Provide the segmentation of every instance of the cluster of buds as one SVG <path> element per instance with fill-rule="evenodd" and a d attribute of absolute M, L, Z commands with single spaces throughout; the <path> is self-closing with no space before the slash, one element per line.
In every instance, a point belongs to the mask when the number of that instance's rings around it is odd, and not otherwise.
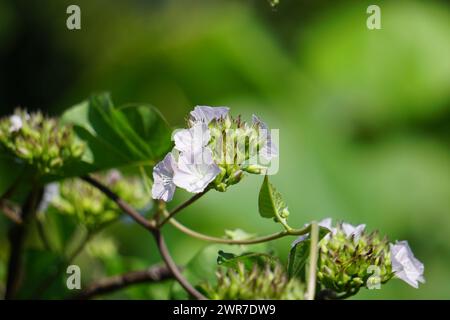
<path fill-rule="evenodd" d="M 118 208 L 116 204 L 97 189 L 84 181 L 77 179 L 68 179 L 60 183 L 58 192 L 53 195 L 51 199 L 47 199 L 48 204 L 39 206 L 49 210 L 55 210 L 61 214 L 72 216 L 80 223 L 86 226 L 87 230 L 93 230 L 118 218 L 122 211 Z M 123 177 L 117 170 L 112 170 L 104 176 L 98 176 L 97 179 L 108 185 L 113 192 L 136 208 L 144 208 L 147 203 L 145 189 L 140 180 L 132 177 Z"/>
<path fill-rule="evenodd" d="M 154 182 L 152 193 L 154 199 L 160 199 L 170 202 L 177 186 L 192 193 L 199 193 L 208 188 L 213 188 L 219 191 L 225 191 L 228 186 L 238 183 L 242 179 L 244 172 L 255 173 L 266 173 L 272 159 L 279 154 L 266 125 L 255 115 L 251 124 L 242 121 L 240 117 L 234 119 L 229 114 L 229 107 L 219 107 L 197 106 L 190 114 L 187 129 L 177 130 L 172 137 L 175 143 L 174 149 L 159 163 L 154 168 L 153 174 Z"/>
<path fill-rule="evenodd" d="M 304 297 L 304 285 L 296 278 L 289 279 L 284 270 L 283 266 L 278 263 L 269 263 L 263 266 L 258 266 L 258 264 L 254 264 L 251 269 L 246 268 L 242 262 L 238 262 L 236 268 L 220 269 L 217 273 L 217 285 L 205 284 L 200 287 L 205 293 L 208 298 L 218 300 L 240 300 L 257 299 L 280 300 L 302 300 Z"/>
<path fill-rule="evenodd" d="M 423 264 L 415 258 L 406 241 L 401 241 L 394 244 L 389 242 L 386 237 L 381 238 L 378 232 L 367 233 L 363 224 L 356 226 L 346 223 L 338 223 L 336 227 L 332 227 L 332 222 L 330 218 L 320 221 L 319 225 L 331 231 L 319 241 L 319 250 L 317 276 L 319 283 L 327 290 L 335 294 L 345 296 L 355 294 L 362 286 L 370 289 L 379 288 L 381 284 L 385 283 L 394 277 L 401 279 L 417 289 L 419 282 L 424 282 L 423 274 L 424 270 Z M 297 241 L 304 241 L 307 236 L 303 236 Z"/>
<path fill-rule="evenodd" d="M 17 109 L 12 116 L 4 118 L 0 120 L 0 149 L 3 149 L 16 159 L 22 162 L 30 165 L 37 169 L 40 174 L 57 174 L 59 169 L 65 164 L 71 161 L 81 158 L 84 151 L 84 144 L 77 139 L 70 126 L 61 126 L 56 119 L 44 117 L 42 113 L 38 112 L 29 114 L 25 111 Z"/>
<path fill-rule="evenodd" d="M 365 286 L 372 287 L 388 281 L 392 276 L 392 272 L 389 249 L 389 244 L 386 237 L 381 239 L 377 231 L 367 234 L 360 226 L 358 231 L 348 231 L 348 224 L 338 224 L 337 227 L 320 241 L 319 248 L 318 270 L 317 275 L 319 282 L 326 288 L 331 290 L 336 293 L 349 293 L 356 292 L 360 287 Z"/>

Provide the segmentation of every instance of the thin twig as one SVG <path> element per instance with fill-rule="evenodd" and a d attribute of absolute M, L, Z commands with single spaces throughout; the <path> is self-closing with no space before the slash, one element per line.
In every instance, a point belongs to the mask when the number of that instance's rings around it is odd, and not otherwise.
<path fill-rule="evenodd" d="M 313 221 L 311 224 L 311 235 L 310 246 L 309 267 L 308 278 L 307 300 L 314 300 L 315 295 L 316 283 L 316 274 L 318 254 L 318 246 L 319 230 L 317 222 Z"/>
<path fill-rule="evenodd" d="M 22 274 L 22 256 L 26 237 L 29 225 L 35 214 L 39 199 L 42 195 L 42 188 L 33 187 L 24 204 L 21 214 L 22 223 L 12 226 L 9 234 L 10 248 L 10 253 L 8 267 L 8 272 L 6 284 L 5 300 L 12 299 L 14 298 L 19 288 Z"/>
<path fill-rule="evenodd" d="M 153 266 L 145 270 L 133 271 L 124 274 L 106 278 L 96 281 L 71 298 L 75 300 L 81 300 L 90 299 L 96 296 L 113 292 L 136 284 L 160 282 L 164 280 L 173 278 L 172 271 L 165 266 Z"/>
<path fill-rule="evenodd" d="M 187 292 L 197 299 L 206 299 L 203 295 L 194 288 L 184 277 L 178 269 L 171 256 L 170 255 L 164 240 L 160 232 L 153 223 L 147 220 L 142 216 L 131 206 L 123 200 L 116 194 L 103 184 L 91 177 L 85 176 L 83 179 L 101 191 L 112 200 L 127 214 L 142 226 L 151 232 L 155 239 L 161 255 L 167 266 L 171 271 L 174 276 Z"/>
<path fill-rule="evenodd" d="M 245 245 L 256 244 L 266 242 L 277 239 L 287 236 L 297 236 L 307 234 L 310 230 L 310 226 L 300 229 L 293 229 L 290 231 L 285 230 L 265 236 L 247 239 L 238 240 L 234 239 L 229 239 L 216 237 L 203 234 L 189 228 L 185 226 L 175 219 L 173 217 L 169 222 L 176 228 L 182 232 L 197 239 L 210 242 L 227 244 L 234 245 Z"/>
<path fill-rule="evenodd" d="M 209 191 L 209 189 L 205 189 L 203 192 L 196 194 L 192 197 L 172 210 L 168 214 L 157 226 L 161 227 L 177 214 L 179 212 L 199 199 Z"/>
<path fill-rule="evenodd" d="M 89 176 L 85 176 L 81 178 L 90 184 L 95 187 L 102 192 L 109 198 L 115 202 L 119 207 L 121 209 L 138 223 L 150 231 L 155 230 L 155 224 L 148 220 L 140 214 L 130 205 L 123 200 L 115 193 L 106 186 L 97 180 Z"/>
<path fill-rule="evenodd" d="M 167 266 L 171 271 L 173 275 L 177 280 L 180 284 L 190 295 L 199 300 L 206 300 L 206 297 L 204 296 L 191 285 L 184 276 L 183 276 L 173 260 L 168 250 L 163 237 L 159 229 L 152 232 L 155 238 L 158 248 L 163 259 Z"/>

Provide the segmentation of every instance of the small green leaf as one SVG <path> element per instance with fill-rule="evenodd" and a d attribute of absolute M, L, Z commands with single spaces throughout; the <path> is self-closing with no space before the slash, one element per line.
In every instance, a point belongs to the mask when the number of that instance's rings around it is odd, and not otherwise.
<path fill-rule="evenodd" d="M 81 162 L 68 169 L 68 176 L 81 175 L 91 172 L 117 167 L 148 164 L 153 165 L 163 157 L 165 153 L 169 151 L 172 145 L 171 138 L 171 129 L 158 111 L 150 105 L 129 105 L 119 108 L 115 108 L 108 93 L 91 96 L 89 100 L 76 105 L 65 112 L 62 117 L 62 122 L 72 124 L 77 135 L 87 146 Z"/>
<path fill-rule="evenodd" d="M 250 252 L 246 252 L 242 254 L 238 255 L 232 253 L 228 253 L 221 250 L 219 250 L 217 260 L 218 265 L 230 268 L 237 269 L 238 263 L 242 263 L 246 269 L 250 269 L 256 264 L 263 267 L 266 263 L 274 261 L 274 258 L 268 254 L 264 253 Z"/>
<path fill-rule="evenodd" d="M 289 212 L 285 203 L 283 200 L 281 195 L 274 187 L 269 181 L 268 176 L 266 175 L 260 190 L 258 201 L 260 215 L 265 218 L 274 218 L 276 222 L 279 222 L 285 225 Z"/>
<path fill-rule="evenodd" d="M 294 242 L 291 248 L 288 259 L 287 272 L 290 278 L 297 276 L 299 276 L 304 282 L 305 278 L 305 268 L 309 255 L 310 247 L 310 243 L 311 245 L 309 234 L 303 236 L 305 240 Z M 319 241 L 330 231 L 329 229 L 319 226 Z"/>

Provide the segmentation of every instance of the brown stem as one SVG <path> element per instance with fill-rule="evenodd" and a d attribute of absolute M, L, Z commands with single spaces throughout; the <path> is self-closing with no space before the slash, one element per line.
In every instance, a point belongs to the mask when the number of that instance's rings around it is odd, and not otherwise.
<path fill-rule="evenodd" d="M 127 214 L 142 226 L 151 232 L 155 239 L 161 255 L 167 266 L 171 271 L 173 275 L 183 288 L 191 295 L 197 299 L 202 300 L 206 298 L 191 285 L 183 276 L 171 257 L 166 245 L 164 239 L 159 230 L 153 223 L 147 220 L 136 211 L 133 207 L 128 204 L 106 186 L 91 177 L 86 176 L 82 178 L 84 180 L 100 190 L 108 197 L 112 200 Z M 177 212 L 186 206 L 185 204 L 183 207 L 177 210 Z"/>
<path fill-rule="evenodd" d="M 22 223 L 14 225 L 9 232 L 10 252 L 6 285 L 5 300 L 13 299 L 15 296 L 19 288 L 22 276 L 23 269 L 22 262 L 22 255 L 29 225 L 35 214 L 39 199 L 42 195 L 42 188 L 33 187 L 24 204 L 21 214 L 21 219 Z"/>
<path fill-rule="evenodd" d="M 89 176 L 85 176 L 81 178 L 90 184 L 95 187 L 102 192 L 109 198 L 115 202 L 123 211 L 131 217 L 138 223 L 147 229 L 151 231 L 155 229 L 155 225 L 140 214 L 130 205 L 123 200 L 115 193 L 106 186 L 100 182 L 93 178 Z"/>
<path fill-rule="evenodd" d="M 167 266 L 171 271 L 173 275 L 177 280 L 180 284 L 190 295 L 199 300 L 206 300 L 206 297 L 204 296 L 193 287 L 181 273 L 172 258 L 169 252 L 163 237 L 159 229 L 152 232 L 155 238 L 158 248 L 163 259 Z"/>
<path fill-rule="evenodd" d="M 172 218 L 179 212 L 199 199 L 209 191 L 209 189 L 205 189 L 203 192 L 196 194 L 192 197 L 169 212 L 167 216 L 160 222 L 158 226 L 160 227 L 162 226 Z"/>
<path fill-rule="evenodd" d="M 164 266 L 153 266 L 145 270 L 134 271 L 123 274 L 102 279 L 93 283 L 71 299 L 80 300 L 90 299 L 96 296 L 113 292 L 135 284 L 146 283 L 159 282 L 173 277 L 171 270 Z"/>

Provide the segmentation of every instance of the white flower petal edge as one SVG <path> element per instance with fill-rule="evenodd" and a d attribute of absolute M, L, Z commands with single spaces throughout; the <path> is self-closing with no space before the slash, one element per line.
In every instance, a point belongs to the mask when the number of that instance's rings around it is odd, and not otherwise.
<path fill-rule="evenodd" d="M 206 146 L 211 138 L 210 132 L 208 127 L 205 123 L 199 122 L 189 129 L 185 129 L 179 130 L 175 133 L 173 138 L 175 142 L 175 148 L 181 152 L 190 153 L 190 154 L 199 152 L 202 148 Z"/>
<path fill-rule="evenodd" d="M 259 152 L 260 155 L 265 159 L 270 161 L 273 158 L 278 156 L 278 147 L 273 143 L 269 128 L 268 127 L 263 121 L 261 121 L 259 117 L 253 114 L 252 117 L 253 124 L 259 126 L 261 136 L 260 138 L 263 145 Z"/>
<path fill-rule="evenodd" d="M 177 165 L 174 157 L 171 152 L 166 155 L 164 159 L 155 166 L 153 170 L 153 178 L 154 182 L 152 188 L 152 195 L 153 199 L 160 199 L 166 201 L 166 202 L 172 200 L 176 187 L 173 181 L 174 175 L 177 169 Z"/>
<path fill-rule="evenodd" d="M 394 244 L 390 244 L 390 253 L 391 257 L 392 269 L 396 277 L 404 281 L 413 287 L 418 289 L 418 282 L 425 283 L 425 280 L 423 276 L 424 270 L 424 266 L 419 260 L 415 258 L 411 250 L 407 241 L 401 241 Z"/>
<path fill-rule="evenodd" d="M 328 229 L 332 231 L 330 232 L 335 232 L 335 229 L 331 227 L 332 223 L 332 218 L 326 218 L 318 222 L 318 226 L 320 226 Z M 307 233 L 307 234 L 299 236 L 298 238 L 291 243 L 292 248 L 293 247 L 299 243 L 304 241 L 308 239 L 309 237 L 309 233 Z M 329 237 L 329 234 L 328 234 L 324 237 Z M 306 227 L 309 224 L 305 224 Z"/>
<path fill-rule="evenodd" d="M 342 227 L 343 231 L 347 237 L 349 237 L 353 236 L 355 241 L 358 241 L 362 233 L 365 229 L 366 225 L 365 224 L 361 224 L 357 226 L 353 226 L 352 224 L 346 223 L 342 223 Z"/>
<path fill-rule="evenodd" d="M 11 117 L 10 115 L 10 120 L 11 124 L 9 130 L 10 133 L 19 131 L 22 128 L 23 124 L 21 117 L 18 115 L 12 115 Z"/>
<path fill-rule="evenodd" d="M 201 193 L 215 178 L 220 172 L 219 167 L 214 162 L 212 158 L 212 153 L 210 149 L 204 148 L 200 153 L 194 154 L 182 153 L 179 158 L 178 163 L 178 169 L 175 173 L 173 180 L 175 185 L 192 193 Z"/>
<path fill-rule="evenodd" d="M 226 116 L 229 112 L 229 108 L 227 107 L 220 107 L 200 106 L 196 106 L 193 111 L 190 112 L 191 117 L 196 123 L 197 121 L 202 122 L 208 124 L 213 120 L 217 120 L 221 118 Z"/>
<path fill-rule="evenodd" d="M 55 182 L 47 184 L 44 188 L 44 190 L 42 198 L 38 206 L 37 212 L 41 212 L 41 213 L 46 211 L 49 205 L 52 201 L 54 199 L 59 196 L 59 184 Z"/>

